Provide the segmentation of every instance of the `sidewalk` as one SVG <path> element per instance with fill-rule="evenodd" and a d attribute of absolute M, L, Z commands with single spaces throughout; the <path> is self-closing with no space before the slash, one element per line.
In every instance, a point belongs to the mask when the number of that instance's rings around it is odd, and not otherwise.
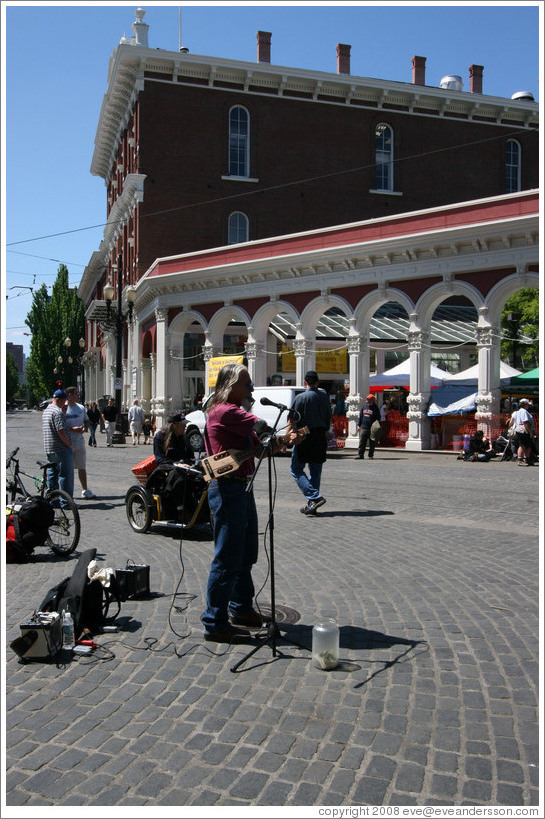
<path fill-rule="evenodd" d="M 20 664 L 8 645 L 50 587 L 72 572 L 75 556 L 67 562 L 40 548 L 32 564 L 5 566 L 6 772 L 5 817 L 17 806 L 40 807 L 81 806 L 127 808 L 154 808 L 154 816 L 167 815 L 168 806 L 179 808 L 176 815 L 194 815 L 191 807 L 279 807 L 278 815 L 318 815 L 319 806 L 539 806 L 538 789 L 539 469 L 518 469 L 508 462 L 468 463 L 432 454 L 376 449 L 374 461 L 355 461 L 352 451 L 337 451 L 324 466 L 322 491 L 328 502 L 313 519 L 299 514 L 302 498 L 289 473 L 289 458 L 275 458 L 277 483 L 274 529 L 277 622 L 288 641 L 279 640 L 277 657 L 267 644 L 235 673 L 230 670 L 252 646 L 229 647 L 203 642 L 200 620 L 212 550 L 210 533 L 190 531 L 182 538 L 156 530 L 142 536 L 133 532 L 126 519 L 123 496 L 133 481 L 130 467 L 151 453 L 151 447 L 105 446 L 105 435 L 98 435 L 98 448 L 87 450 L 89 486 L 98 498 L 80 501 L 77 476 L 75 495 L 82 518 L 81 550 L 96 546 L 103 566 L 124 567 L 127 560 L 150 564 L 151 598 L 122 604 L 120 634 L 104 635 L 95 655 L 56 664 Z M 7 416 L 6 451 L 20 446 L 21 466 L 29 472 L 43 455 L 40 412 L 18 412 Z M 341 665 L 326 673 L 310 665 L 312 624 L 332 608 L 341 627 Z M 270 606 L 268 563 L 263 543 L 254 576 L 260 607 Z M 254 485 L 262 534 L 268 517 L 267 469 L 261 468 Z"/>

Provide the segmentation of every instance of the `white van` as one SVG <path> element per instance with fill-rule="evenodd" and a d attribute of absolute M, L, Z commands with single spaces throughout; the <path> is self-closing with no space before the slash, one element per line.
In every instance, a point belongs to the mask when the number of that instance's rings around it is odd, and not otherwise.
<path fill-rule="evenodd" d="M 266 398 L 289 409 L 298 394 L 305 391 L 303 387 L 276 386 L 265 386 L 263 387 L 254 387 L 252 396 L 254 401 L 251 412 L 264 421 L 272 429 L 276 422 L 279 411 L 275 406 L 268 406 L 261 404 L 261 399 Z M 203 437 L 205 424 L 205 414 L 203 410 L 197 410 L 187 414 L 186 418 L 188 422 L 186 429 L 186 437 L 195 452 L 201 452 L 205 450 Z M 288 420 L 288 411 L 283 411 L 276 427 L 276 432 L 281 435 L 285 430 Z M 203 402 L 204 409 L 214 393 L 210 393 Z"/>

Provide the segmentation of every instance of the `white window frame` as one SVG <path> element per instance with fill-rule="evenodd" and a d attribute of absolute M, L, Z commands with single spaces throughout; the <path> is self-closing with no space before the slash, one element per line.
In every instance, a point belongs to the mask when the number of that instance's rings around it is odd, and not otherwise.
<path fill-rule="evenodd" d="M 510 193 L 519 192 L 521 189 L 521 167 L 522 151 L 521 144 L 516 139 L 507 139 L 505 147 L 505 192 Z M 513 146 L 516 146 L 516 162 L 507 161 L 513 157 Z M 512 188 L 512 183 L 514 176 L 516 180 L 515 183 L 516 187 Z"/>
<path fill-rule="evenodd" d="M 249 111 L 243 106 L 237 105 L 230 108 L 229 112 L 228 135 L 228 160 L 229 178 L 235 178 L 248 179 L 250 175 L 250 116 Z M 243 111 L 246 115 L 247 133 L 242 135 L 237 131 L 233 131 L 231 119 L 232 115 L 235 110 Z M 235 161 L 237 173 L 232 172 L 233 161 L 232 158 L 232 152 L 236 152 Z M 239 154 L 242 150 L 243 154 L 243 161 L 241 166 Z M 233 140 L 236 140 L 236 144 L 233 144 Z"/>
<path fill-rule="evenodd" d="M 380 122 L 375 126 L 374 135 L 375 159 L 375 184 L 377 181 L 377 171 L 380 166 L 386 168 L 387 181 L 387 185 L 377 185 L 375 191 L 381 191 L 394 192 L 394 130 L 387 122 Z M 385 132 L 387 128 L 390 133 L 390 143 L 391 147 L 389 151 L 381 150 L 377 149 L 377 137 L 378 131 L 382 128 Z M 381 174 L 383 180 L 385 174 Z"/>
<path fill-rule="evenodd" d="M 228 218 L 228 245 L 235 244 L 249 241 L 249 221 L 247 215 L 240 211 L 233 211 Z M 243 232 L 245 238 L 239 238 Z"/>

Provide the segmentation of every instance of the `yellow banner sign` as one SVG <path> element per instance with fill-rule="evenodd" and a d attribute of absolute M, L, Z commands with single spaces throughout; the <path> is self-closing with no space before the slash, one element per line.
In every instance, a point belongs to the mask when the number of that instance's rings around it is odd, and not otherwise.
<path fill-rule="evenodd" d="M 347 373 L 347 349 L 326 349 L 316 351 L 316 371 L 319 373 Z M 295 356 L 293 350 L 283 345 L 282 350 L 282 373 L 295 372 L 296 368 Z"/>
<path fill-rule="evenodd" d="M 222 356 L 214 357 L 209 360 L 208 383 L 209 388 L 215 387 L 218 374 L 223 366 L 229 363 L 238 363 L 242 364 L 244 356 L 242 355 L 233 355 L 229 356 Z"/>

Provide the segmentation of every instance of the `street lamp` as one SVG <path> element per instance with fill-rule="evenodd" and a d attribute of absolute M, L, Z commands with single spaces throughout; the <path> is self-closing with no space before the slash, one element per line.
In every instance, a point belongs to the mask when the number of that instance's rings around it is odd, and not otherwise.
<path fill-rule="evenodd" d="M 72 345 L 72 339 L 68 336 L 64 339 L 65 353 L 65 358 L 61 354 L 57 358 L 59 368 L 54 368 L 54 374 L 62 372 L 63 378 L 63 383 L 66 384 L 67 373 L 65 363 L 72 368 L 72 377 L 74 384 L 80 389 L 80 400 L 84 401 L 84 372 L 81 361 L 85 346 L 85 339 L 81 338 L 78 340 L 79 352 L 73 355 L 70 352 Z M 80 370 L 82 375 L 81 382 L 81 386 L 76 383 Z"/>
<path fill-rule="evenodd" d="M 128 314 L 124 315 L 122 311 L 122 255 L 119 253 L 117 268 L 117 309 L 115 319 L 116 353 L 116 369 L 114 386 L 115 388 L 115 400 L 117 416 L 119 422 L 121 418 L 122 374 L 122 341 L 123 325 L 125 321 L 132 322 L 133 307 L 136 297 L 136 288 L 130 285 L 124 290 L 128 305 Z M 104 287 L 103 292 L 107 308 L 107 319 L 110 320 L 111 314 L 111 306 L 115 291 L 114 287 L 111 283 L 107 283 Z M 124 435 L 122 431 L 123 439 L 124 444 Z"/>

